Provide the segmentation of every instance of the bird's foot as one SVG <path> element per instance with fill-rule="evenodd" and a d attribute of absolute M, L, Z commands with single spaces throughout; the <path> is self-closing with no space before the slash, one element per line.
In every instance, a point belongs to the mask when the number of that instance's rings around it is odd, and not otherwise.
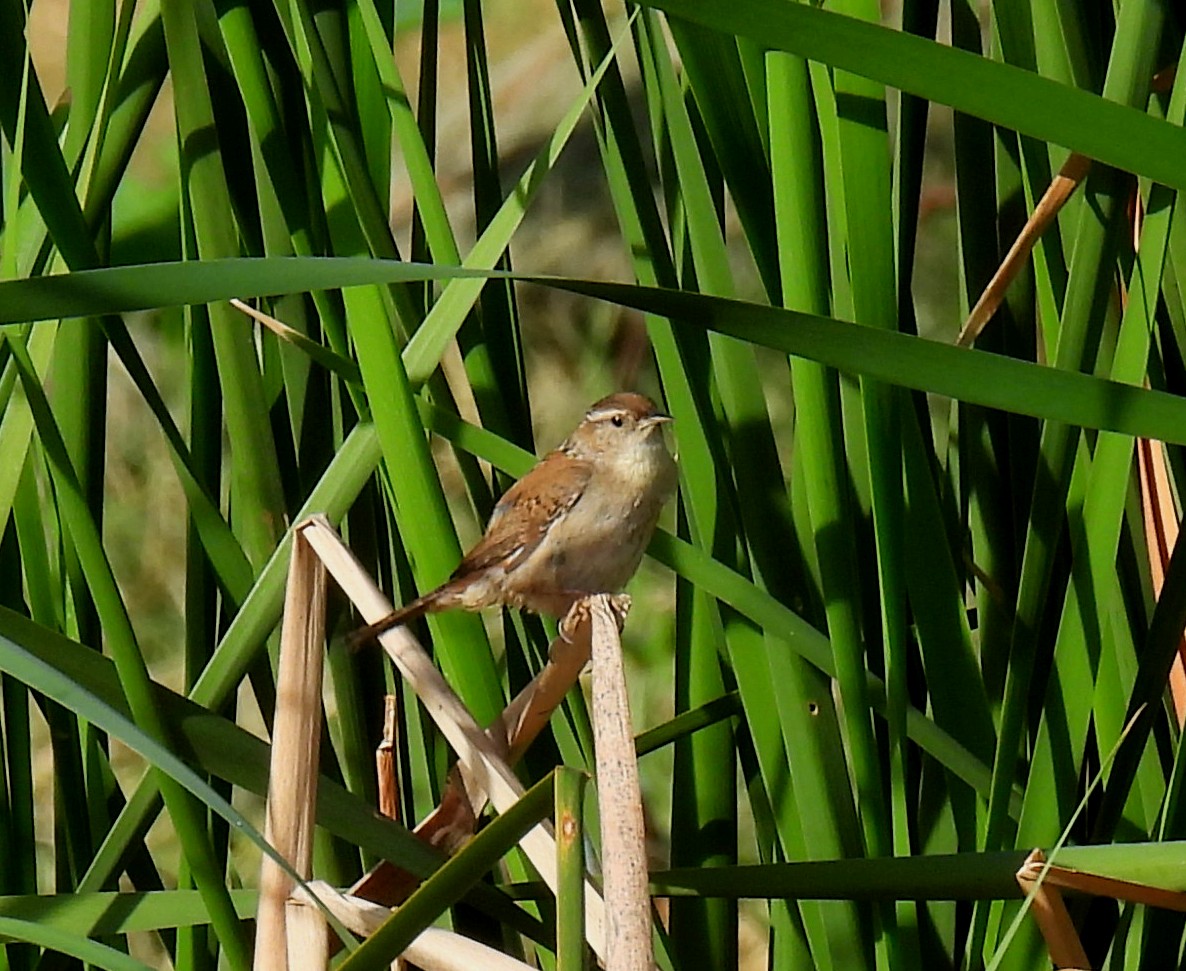
<path fill-rule="evenodd" d="M 573 643 L 575 633 L 582 623 L 590 621 L 590 602 L 592 597 L 601 595 L 584 595 L 575 601 L 560 622 L 559 627 L 560 636 L 568 643 Z M 632 604 L 631 596 L 623 593 L 609 595 L 605 595 L 619 631 L 623 629 L 626 617 Z"/>
<path fill-rule="evenodd" d="M 582 598 L 575 601 L 561 620 L 559 624 L 559 636 L 568 644 L 574 643 L 576 632 L 581 625 L 590 620 L 589 604 L 587 599 Z"/>
<path fill-rule="evenodd" d="M 626 618 L 632 606 L 632 599 L 628 594 L 622 593 L 609 596 L 609 605 L 616 621 L 619 632 L 623 630 Z"/>

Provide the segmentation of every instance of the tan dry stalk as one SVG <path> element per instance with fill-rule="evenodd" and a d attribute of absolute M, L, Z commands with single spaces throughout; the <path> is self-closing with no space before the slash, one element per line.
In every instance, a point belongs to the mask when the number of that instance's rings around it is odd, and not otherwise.
<path fill-rule="evenodd" d="M 515 764 L 547 724 L 553 712 L 576 682 L 581 672 L 590 659 L 591 649 L 591 625 L 581 624 L 571 633 L 572 641 L 557 637 L 549 647 L 549 661 L 540 672 L 507 706 L 500 719 L 499 730 L 507 749 L 510 764 Z"/>
<path fill-rule="evenodd" d="M 1090 964 L 1058 889 L 1044 877 L 1039 884 L 1039 876 L 1046 860 L 1041 850 L 1034 849 L 1017 873 L 1016 878 L 1023 892 L 1032 896 L 1031 908 L 1046 943 L 1051 960 L 1057 969 L 1088 969 Z"/>
<path fill-rule="evenodd" d="M 529 966 L 503 953 L 464 937 L 438 928 L 428 928 L 411 943 L 404 953 L 404 958 L 424 971 L 529 971 Z M 390 915 L 389 909 L 347 895 L 320 881 L 311 881 L 309 885 L 323 904 L 347 929 L 362 937 L 370 936 Z M 298 888 L 294 904 L 306 910 L 317 910 L 316 905 Z"/>
<path fill-rule="evenodd" d="M 590 600 L 592 636 L 592 714 L 596 755 L 596 774 L 602 838 L 602 867 L 606 910 L 609 917 L 606 947 L 606 971 L 651 971 L 654 966 L 651 945 L 651 915 L 643 811 L 631 717 L 622 658 L 618 623 L 605 596 Z"/>
<path fill-rule="evenodd" d="M 1041 235 L 1057 216 L 1073 192 L 1086 176 L 1092 164 L 1091 159 L 1073 152 L 1054 178 L 977 302 L 961 330 L 956 342 L 957 346 L 971 346 L 1002 303 L 1009 285 L 1021 270 Z"/>
<path fill-rule="evenodd" d="M 1105 896 L 1113 899 L 1186 913 L 1186 893 L 1056 865 L 1046 866 L 1042 861 L 1041 853 L 1036 861 L 1031 853 L 1019 874 L 1024 873 L 1027 880 L 1035 881 L 1044 868 L 1043 882 L 1056 887 L 1094 896 Z"/>
<path fill-rule="evenodd" d="M 1160 597 L 1169 560 L 1178 538 L 1179 528 L 1177 512 L 1167 472 L 1165 447 L 1163 443 L 1140 438 L 1137 442 L 1137 454 L 1147 554 L 1154 596 Z M 1169 686 L 1176 716 L 1180 726 L 1186 724 L 1186 635 L 1179 640 L 1178 652 L 1170 671 Z"/>
<path fill-rule="evenodd" d="M 384 715 L 382 739 L 376 753 L 376 770 L 377 774 L 379 809 L 380 813 L 389 818 L 399 820 L 398 784 L 395 761 L 396 737 L 398 722 L 398 700 L 395 695 L 387 694 L 384 699 Z"/>
<path fill-rule="evenodd" d="M 265 830 L 265 837 L 303 879 L 310 876 L 312 856 L 322 716 L 321 688 L 324 656 L 326 572 L 299 529 L 294 534 L 281 636 L 276 710 L 273 732 Z M 285 908 L 294 880 L 267 856 L 263 857 L 260 875 L 260 893 L 254 961 L 254 971 L 288 971 Z M 323 968 L 325 949 L 316 952 Z"/>
<path fill-rule="evenodd" d="M 325 915 L 314 903 L 307 904 L 291 897 L 286 901 L 285 924 L 289 971 L 325 971 L 330 937 L 328 925 Z"/>
<path fill-rule="evenodd" d="M 289 325 L 253 307 L 239 298 L 230 298 L 230 304 L 269 330 L 277 337 L 291 344 L 299 343 L 299 340 L 305 336 Z"/>
<path fill-rule="evenodd" d="M 386 632 L 378 639 L 457 755 L 460 763 L 486 792 L 497 811 L 506 812 L 525 792 L 500 751 L 481 729 L 407 628 L 399 627 Z M 299 527 L 341 589 L 349 596 L 367 623 L 376 621 L 390 613 L 392 607 L 324 517 L 313 517 Z M 547 885 L 555 892 L 556 882 L 555 843 L 548 826 L 541 823 L 523 837 L 520 846 Z M 586 923 L 590 946 L 601 957 L 605 949 L 604 906 L 600 895 L 590 886 L 586 896 Z"/>
<path fill-rule="evenodd" d="M 546 725 L 552 713 L 575 683 L 590 656 L 590 625 L 580 625 L 572 633 L 571 642 L 558 637 L 550 645 L 548 663 L 504 710 L 496 723 L 487 729 L 487 737 L 505 753 L 506 762 L 513 767 Z M 466 785 L 457 766 L 451 771 L 440 805 L 414 828 L 415 835 L 430 845 L 453 852 L 473 834 L 477 817 L 488 799 L 485 792 L 473 778 Z M 397 906 L 414 890 L 420 880 L 389 861 L 380 862 L 351 887 L 351 893 L 385 906 Z M 384 782 L 388 772 L 381 761 L 379 769 L 381 807 Z"/>

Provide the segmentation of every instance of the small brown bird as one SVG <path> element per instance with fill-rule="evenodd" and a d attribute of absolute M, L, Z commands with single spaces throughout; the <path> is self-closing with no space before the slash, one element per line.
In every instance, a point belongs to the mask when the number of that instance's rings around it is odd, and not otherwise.
<path fill-rule="evenodd" d="M 564 618 L 575 602 L 596 593 L 618 593 L 635 573 L 654 530 L 661 509 L 675 492 L 677 467 L 664 442 L 662 425 L 670 421 L 647 397 L 634 393 L 615 393 L 595 403 L 569 437 L 508 490 L 495 507 L 483 537 L 465 557 L 446 583 L 352 635 L 354 645 L 430 612 L 459 608 L 472 611 L 493 605 L 507 606 Z"/>

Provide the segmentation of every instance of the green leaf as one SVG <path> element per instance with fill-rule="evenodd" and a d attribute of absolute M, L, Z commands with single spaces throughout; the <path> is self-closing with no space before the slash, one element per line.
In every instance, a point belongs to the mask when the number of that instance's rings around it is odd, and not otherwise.
<path fill-rule="evenodd" d="M 782 50 L 860 75 L 1044 141 L 1052 142 L 1123 170 L 1148 177 L 1177 189 L 1186 189 L 1186 131 L 1134 109 L 1015 67 L 923 38 L 831 12 L 813 4 L 782 2 L 778 0 L 739 0 L 725 5 L 709 0 L 649 0 L 644 4 L 713 29 L 754 40 L 767 48 Z"/>

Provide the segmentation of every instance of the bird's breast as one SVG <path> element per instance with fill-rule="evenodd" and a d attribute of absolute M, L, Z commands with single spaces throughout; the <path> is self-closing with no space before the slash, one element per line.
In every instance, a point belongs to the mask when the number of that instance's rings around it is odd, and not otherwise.
<path fill-rule="evenodd" d="M 675 488 L 676 469 L 668 452 L 661 446 L 657 449 L 649 448 L 628 459 L 625 455 L 598 465 L 578 500 L 551 528 L 532 556 L 508 580 L 517 585 L 595 593 L 620 591 L 636 571 L 662 508 Z"/>

